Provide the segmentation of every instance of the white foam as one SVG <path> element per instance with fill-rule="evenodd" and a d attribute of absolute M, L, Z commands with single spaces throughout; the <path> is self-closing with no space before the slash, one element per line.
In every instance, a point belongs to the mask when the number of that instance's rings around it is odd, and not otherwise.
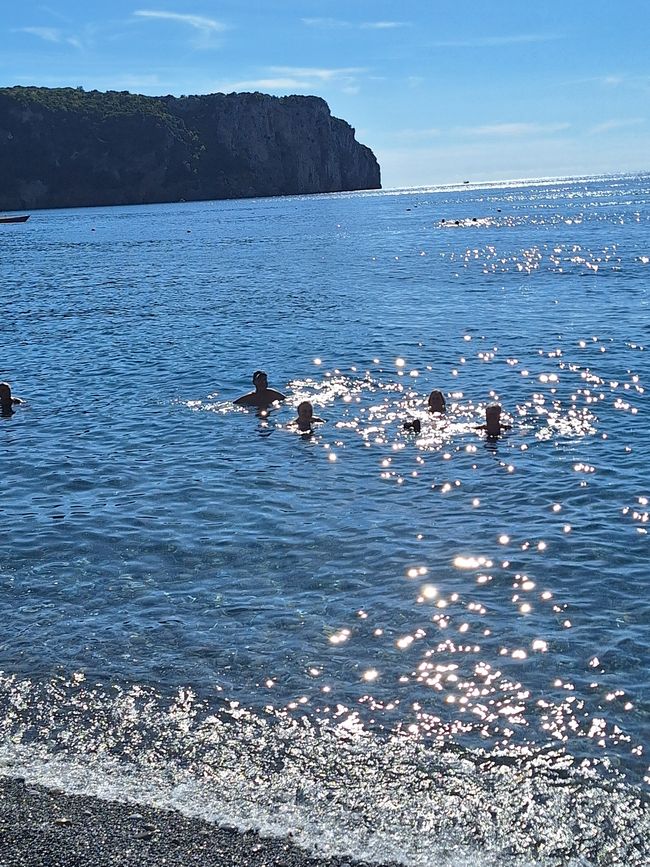
<path fill-rule="evenodd" d="M 166 769 L 140 769 L 115 760 L 96 758 L 86 761 L 51 755 L 41 748 L 5 744 L 0 749 L 0 776 L 21 776 L 25 781 L 69 794 L 92 796 L 102 800 L 150 806 L 160 809 L 175 810 L 188 817 L 234 827 L 241 831 L 255 830 L 263 837 L 283 837 L 291 834 L 292 842 L 311 853 L 322 857 L 346 855 L 372 863 L 396 862 L 411 867 L 485 867 L 499 863 L 495 854 L 481 853 L 449 840 L 432 847 L 430 839 L 404 841 L 395 837 L 394 829 L 369 830 L 358 824 L 354 816 L 342 808 L 332 807 L 323 815 L 315 815 L 310 808 L 310 797 L 302 806 L 289 797 L 285 803 L 266 803 L 260 795 L 265 784 L 257 779 L 244 780 L 237 774 L 223 769 L 211 780 L 199 781 L 186 771 L 170 775 Z M 525 867 L 533 863 L 526 859 L 510 863 Z"/>

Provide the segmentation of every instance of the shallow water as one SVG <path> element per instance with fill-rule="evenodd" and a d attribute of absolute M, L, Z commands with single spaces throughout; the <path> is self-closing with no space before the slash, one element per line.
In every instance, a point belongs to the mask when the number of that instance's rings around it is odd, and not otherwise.
<path fill-rule="evenodd" d="M 2 227 L 2 351 L 0 373 L 28 403 L 0 422 L 1 487 L 0 640 L 5 770 L 71 787 L 150 797 L 281 833 L 303 816 L 305 845 L 327 838 L 330 850 L 427 863 L 435 836 L 439 863 L 473 863 L 478 839 L 485 859 L 560 857 L 521 822 L 521 780 L 545 790 L 538 827 L 572 828 L 577 808 L 557 799 L 564 783 L 609 813 L 649 821 L 635 786 L 647 783 L 648 681 L 648 447 L 650 176 L 628 176 L 523 184 L 35 213 L 27 224 Z M 626 863 L 644 863 L 644 843 L 621 825 L 586 826 L 561 851 L 577 863 L 595 863 L 590 852 L 627 844 Z M 271 384 L 288 394 L 287 404 L 263 417 L 232 406 L 257 367 L 268 370 Z M 356 797 L 388 818 L 381 828 L 355 823 L 359 807 L 338 800 L 353 791 L 360 755 L 368 769 Z M 478 430 L 487 402 L 500 401 L 512 428 L 495 442 Z M 327 421 L 306 438 L 287 426 L 303 398 Z M 235 756 L 241 784 L 225 807 L 224 755 Z M 306 778 L 311 787 L 282 812 L 282 780 Z M 443 806 L 426 793 L 412 805 L 408 780 L 437 781 Z M 435 387 L 447 395 L 445 419 L 426 413 L 426 396 Z M 478 828 L 495 795 L 493 771 L 498 766 L 499 794 L 493 833 Z M 332 762 L 344 736 L 357 758 Z M 404 432 L 403 423 L 419 417 L 421 434 Z M 161 774 L 176 794 L 160 794 Z M 449 828 L 431 820 L 444 811 Z"/>

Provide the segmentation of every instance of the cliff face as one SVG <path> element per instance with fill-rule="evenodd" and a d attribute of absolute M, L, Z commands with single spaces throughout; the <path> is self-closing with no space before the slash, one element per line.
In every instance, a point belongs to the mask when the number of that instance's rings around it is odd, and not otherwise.
<path fill-rule="evenodd" d="M 331 115 L 327 105 L 321 98 L 295 96 L 279 98 L 256 93 L 183 97 L 147 97 L 126 93 L 20 87 L 0 89 L 0 210 L 85 206 L 297 194 L 380 188 L 380 170 L 372 151 L 355 140 L 353 127 Z"/>

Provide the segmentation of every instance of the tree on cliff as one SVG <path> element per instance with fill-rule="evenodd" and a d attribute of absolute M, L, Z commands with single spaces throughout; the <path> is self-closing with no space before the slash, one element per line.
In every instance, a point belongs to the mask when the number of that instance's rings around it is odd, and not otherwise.
<path fill-rule="evenodd" d="M 122 204 L 311 193 L 380 187 L 379 167 L 371 150 L 355 141 L 354 130 L 346 122 L 332 117 L 326 103 L 321 98 L 296 96 L 279 98 L 257 93 L 180 97 L 148 97 L 127 92 L 103 92 L 69 88 L 12 87 L 0 89 L 0 209 Z"/>

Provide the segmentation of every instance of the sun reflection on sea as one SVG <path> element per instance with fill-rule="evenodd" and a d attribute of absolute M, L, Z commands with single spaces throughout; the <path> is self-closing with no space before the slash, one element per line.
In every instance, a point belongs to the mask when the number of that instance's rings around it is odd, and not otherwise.
<path fill-rule="evenodd" d="M 483 742 L 501 747 L 546 736 L 564 745 L 577 738 L 588 739 L 599 747 L 638 748 L 620 716 L 636 707 L 625 689 L 601 695 L 598 684 L 583 672 L 569 680 L 554 676 L 555 658 L 581 619 L 553 582 L 554 546 L 576 529 L 570 494 L 599 472 L 598 463 L 579 457 L 578 444 L 597 440 L 602 431 L 598 406 L 608 401 L 616 411 L 631 412 L 637 405 L 618 394 L 644 394 L 638 375 L 628 370 L 626 377 L 610 381 L 558 343 L 526 359 L 506 355 L 495 344 L 486 349 L 475 335 L 463 334 L 458 342 L 476 349 L 459 355 L 465 378 L 464 386 L 446 390 L 446 413 L 430 414 L 426 400 L 429 387 L 438 387 L 426 365 L 398 355 L 387 370 L 375 358 L 359 368 L 326 370 L 291 382 L 291 405 L 305 398 L 328 413 L 328 429 L 322 433 L 324 447 L 342 449 L 352 464 L 358 449 L 373 451 L 378 481 L 408 487 L 413 496 L 457 497 L 455 509 L 472 510 L 490 522 L 490 495 L 475 484 L 490 454 L 496 459 L 493 469 L 514 478 L 521 456 L 526 456 L 523 471 L 530 474 L 535 448 L 550 447 L 576 455 L 571 465 L 577 486 L 545 504 L 544 515 L 527 538 L 507 527 L 496 528 L 490 546 L 476 552 L 469 544 L 449 558 L 444 566 L 426 557 L 404 569 L 404 580 L 413 585 L 411 616 L 392 623 L 389 614 L 367 607 L 348 621 L 329 625 L 327 645 L 337 654 L 329 663 L 324 649 L 315 649 L 318 677 L 328 681 L 285 706 L 299 710 L 302 698 L 324 719 L 347 715 L 358 726 L 389 726 L 397 713 L 404 731 L 441 741 L 473 733 Z M 480 424 L 490 401 L 504 401 L 511 429 L 482 453 Z M 500 388 L 484 397 L 470 394 L 471 365 L 500 365 Z M 335 682 L 344 668 L 354 669 L 367 691 L 357 694 L 358 710 L 342 701 L 335 705 Z M 636 503 L 622 507 L 620 513 L 639 534 L 647 532 L 649 498 L 640 495 Z M 618 705 L 620 724 L 608 723 L 598 710 L 601 701 Z M 602 349 L 598 338 L 581 340 L 577 350 Z M 504 374 L 512 375 L 516 401 L 508 401 Z M 546 672 L 545 688 L 540 688 L 540 671 Z M 424 544 L 425 535 L 417 532 L 413 538 Z M 500 497 L 509 493 L 502 482 Z"/>

